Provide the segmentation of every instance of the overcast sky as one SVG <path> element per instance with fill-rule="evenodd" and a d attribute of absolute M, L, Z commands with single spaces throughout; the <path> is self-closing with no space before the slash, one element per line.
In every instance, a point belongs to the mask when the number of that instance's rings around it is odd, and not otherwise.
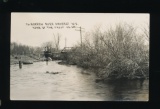
<path fill-rule="evenodd" d="M 62 49 L 65 45 L 65 37 L 67 40 L 67 46 L 70 47 L 77 43 L 78 42 L 80 42 L 80 32 L 75 30 L 75 28 L 71 28 L 69 29 L 64 26 L 64 28 L 58 29 L 54 28 L 55 25 L 52 25 L 53 29 L 49 29 L 45 24 L 46 23 L 53 23 L 51 24 L 60 23 L 69 23 L 68 26 L 69 26 L 73 25 L 70 23 L 75 23 L 79 24 L 75 26 L 79 27 L 83 27 L 85 31 L 82 35 L 84 35 L 86 31 L 87 32 L 92 31 L 95 27 L 96 26 L 101 26 L 103 30 L 115 25 L 121 22 L 125 22 L 129 24 L 131 24 L 137 28 L 143 28 L 143 26 L 146 26 L 147 22 L 149 25 L 149 14 L 119 14 L 113 13 L 115 14 L 108 13 L 110 14 L 104 13 L 11 13 L 11 42 L 16 42 L 27 45 L 32 46 L 40 46 L 45 42 L 54 40 L 54 38 L 53 34 L 57 35 L 57 33 L 61 34 L 60 46 Z M 34 29 L 35 26 L 28 25 L 26 25 L 31 23 L 43 23 L 43 28 L 45 25 L 45 30 L 44 28 L 43 30 L 41 25 L 41 29 Z"/>

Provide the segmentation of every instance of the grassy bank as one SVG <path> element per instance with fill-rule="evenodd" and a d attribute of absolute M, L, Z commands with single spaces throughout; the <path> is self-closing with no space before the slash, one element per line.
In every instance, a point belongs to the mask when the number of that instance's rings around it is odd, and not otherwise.
<path fill-rule="evenodd" d="M 144 78 L 148 78 L 149 76 L 149 44 L 146 44 L 146 42 L 149 43 L 149 33 L 146 34 L 146 30 L 145 33 L 137 34 L 136 29 L 134 28 L 130 25 L 125 24 L 121 24 L 119 25 L 118 25 L 114 28 L 112 28 L 104 32 L 101 32 L 100 29 L 96 29 L 95 31 L 85 35 L 85 39 L 83 42 L 82 47 L 78 45 L 73 48 L 67 59 L 67 63 L 73 63 L 83 68 L 96 69 L 95 72 L 99 78 L 104 80 L 109 78 L 116 79 L 124 78 L 129 79 Z"/>

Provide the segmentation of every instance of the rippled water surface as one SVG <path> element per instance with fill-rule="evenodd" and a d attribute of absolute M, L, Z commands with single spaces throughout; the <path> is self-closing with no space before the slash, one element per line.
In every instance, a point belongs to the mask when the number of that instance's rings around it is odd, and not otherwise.
<path fill-rule="evenodd" d="M 22 70 L 21 68 L 20 70 L 18 65 L 11 65 L 11 69 L 10 74 L 11 72 L 10 92 L 10 96 L 11 100 L 69 100 L 71 101 L 76 100 L 80 101 L 84 100 L 97 101 L 117 101 L 121 100 L 126 101 L 126 100 L 137 101 L 148 101 L 148 80 L 143 81 L 143 82 L 138 80 L 132 81 L 115 81 L 103 83 L 102 82 L 96 83 L 95 81 L 96 77 L 94 73 L 75 66 L 69 65 L 60 65 L 56 63 L 59 61 L 50 61 L 47 66 L 45 62 L 37 62 L 33 64 L 27 65 L 23 65 Z M 48 72 L 50 73 L 45 73 Z M 52 74 L 55 73 L 57 74 Z"/>

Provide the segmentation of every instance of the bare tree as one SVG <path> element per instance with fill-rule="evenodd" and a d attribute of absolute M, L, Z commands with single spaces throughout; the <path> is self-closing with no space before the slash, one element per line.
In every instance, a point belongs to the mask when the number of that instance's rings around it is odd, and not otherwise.
<path fill-rule="evenodd" d="M 53 34 L 54 38 L 53 44 L 54 48 L 58 51 L 59 50 L 59 46 L 61 35 L 59 33 L 55 34 L 57 35 Z"/>
<path fill-rule="evenodd" d="M 149 23 L 145 23 L 145 24 L 142 29 L 142 30 L 144 34 L 144 36 L 148 42 L 149 40 Z"/>
<path fill-rule="evenodd" d="M 129 77 L 127 78 L 134 77 L 135 72 L 141 73 L 145 76 L 144 72 L 147 74 L 148 67 L 143 67 L 143 63 L 145 63 L 149 62 L 149 51 L 145 50 L 145 46 L 150 47 L 147 45 L 145 45 L 145 37 L 148 37 L 149 37 L 148 32 L 149 28 L 145 28 L 145 29 L 146 36 L 144 36 L 145 34 L 138 34 L 136 30 L 138 29 L 132 25 L 126 24 L 120 24 L 115 26 L 115 28 L 111 28 L 104 32 L 101 32 L 100 28 L 97 27 L 96 29 L 89 34 L 86 34 L 86 35 L 83 42 L 83 56 L 79 55 L 79 53 L 76 53 L 71 57 L 73 61 L 77 63 L 77 65 L 84 67 L 89 67 L 100 68 L 104 70 L 102 73 L 109 75 L 113 73 L 114 76 L 114 71 L 120 72 L 117 76 L 117 78 L 128 75 L 126 76 Z M 92 37 L 89 40 L 88 37 Z M 77 47 L 77 51 L 80 50 Z M 78 46 L 80 46 L 79 43 Z"/>
<path fill-rule="evenodd" d="M 45 50 L 50 49 L 51 51 L 52 47 L 52 41 L 47 41 L 49 42 L 45 42 L 42 44 L 42 48 Z"/>

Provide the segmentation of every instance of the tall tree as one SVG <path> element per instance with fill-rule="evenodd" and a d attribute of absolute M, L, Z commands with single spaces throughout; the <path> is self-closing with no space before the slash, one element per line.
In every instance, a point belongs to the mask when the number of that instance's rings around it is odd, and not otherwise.
<path fill-rule="evenodd" d="M 54 39 L 53 43 L 54 41 L 53 45 L 57 52 L 59 50 L 60 46 L 59 47 L 61 35 L 59 33 L 55 34 L 57 35 L 53 34 L 54 38 Z"/>

